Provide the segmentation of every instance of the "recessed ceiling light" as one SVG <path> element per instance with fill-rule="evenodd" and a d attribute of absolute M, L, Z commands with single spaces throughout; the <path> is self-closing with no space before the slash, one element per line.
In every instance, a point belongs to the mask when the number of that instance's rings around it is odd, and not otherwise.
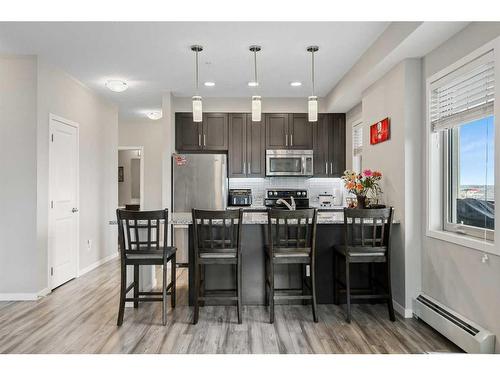
<path fill-rule="evenodd" d="M 211 87 L 215 86 L 215 82 L 207 81 L 209 82 L 205 82 L 204 85 L 208 87 Z"/>
<path fill-rule="evenodd" d="M 146 114 L 149 119 L 153 120 L 157 120 L 162 118 L 162 111 L 160 110 L 158 111 L 151 111 Z"/>
<path fill-rule="evenodd" d="M 259 83 L 255 81 L 250 81 L 249 83 L 248 81 L 248 86 L 252 87 L 256 87 L 259 86 Z"/>
<path fill-rule="evenodd" d="M 302 85 L 302 83 L 298 81 L 293 81 L 295 82 L 291 82 L 290 85 L 293 87 L 298 87 Z"/>
<path fill-rule="evenodd" d="M 128 87 L 128 85 L 125 81 L 115 80 L 108 80 L 105 85 L 107 88 L 114 92 L 121 92 L 125 91 Z"/>

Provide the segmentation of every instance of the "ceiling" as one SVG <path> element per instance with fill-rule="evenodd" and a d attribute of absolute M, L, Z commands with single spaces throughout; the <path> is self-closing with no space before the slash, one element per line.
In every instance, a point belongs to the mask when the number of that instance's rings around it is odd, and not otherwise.
<path fill-rule="evenodd" d="M 205 49 L 200 55 L 200 94 L 205 97 L 244 97 L 257 94 L 266 97 L 303 97 L 311 94 L 310 74 L 311 64 L 310 54 L 306 50 L 307 45 L 316 44 L 321 48 L 315 56 L 316 64 L 316 95 L 325 96 L 386 28 L 389 22 L 99 22 L 14 22 L 0 24 L 0 54 L 35 54 L 65 71 L 86 85 L 118 105 L 121 117 L 144 116 L 144 111 L 161 108 L 161 94 L 169 90 L 176 96 L 192 96 L 194 92 L 194 54 L 189 47 L 193 44 L 201 44 Z M 246 83 L 253 79 L 253 57 L 247 48 L 253 44 L 262 45 L 262 51 L 257 55 L 259 88 L 249 88 Z M 130 88 L 122 93 L 111 93 L 103 84 L 109 79 L 123 79 L 129 83 Z M 210 88 L 202 86 L 204 81 L 214 81 L 217 86 Z M 290 87 L 291 81 L 302 81 L 302 87 Z"/>

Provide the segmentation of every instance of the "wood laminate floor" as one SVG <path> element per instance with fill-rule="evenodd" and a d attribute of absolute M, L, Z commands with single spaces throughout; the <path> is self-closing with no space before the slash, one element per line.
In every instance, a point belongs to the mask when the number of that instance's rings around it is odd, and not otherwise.
<path fill-rule="evenodd" d="M 209 306 L 201 308 L 199 324 L 191 325 L 192 309 L 187 304 L 187 269 L 178 269 L 178 294 L 177 307 L 172 310 L 169 306 L 167 326 L 161 326 L 161 303 L 142 303 L 138 309 L 126 308 L 123 327 L 116 327 L 119 289 L 119 261 L 112 260 L 87 274 L 62 286 L 46 297 L 34 302 L 0 302 L 0 353 L 400 353 L 459 352 L 458 348 L 423 322 L 413 319 L 403 319 L 398 317 L 396 322 L 389 322 L 386 305 L 353 305 L 353 323 L 345 324 L 343 306 L 319 305 L 319 323 L 313 323 L 310 306 L 277 306 L 275 324 L 269 324 L 268 308 L 261 306 L 245 306 L 243 312 L 243 324 L 238 325 L 235 306 Z"/>

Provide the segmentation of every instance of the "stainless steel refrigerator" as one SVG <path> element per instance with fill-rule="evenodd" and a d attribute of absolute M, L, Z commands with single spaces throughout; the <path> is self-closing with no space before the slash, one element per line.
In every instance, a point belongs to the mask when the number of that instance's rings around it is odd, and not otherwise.
<path fill-rule="evenodd" d="M 172 188 L 173 210 L 173 214 L 181 214 L 190 215 L 192 208 L 214 210 L 219 210 L 226 209 L 227 205 L 228 180 L 227 177 L 227 158 L 225 154 L 178 154 L 172 157 Z M 185 225 L 177 224 L 173 226 L 173 240 L 178 249 L 177 258 L 177 263 L 184 264 L 188 263 L 188 253 L 187 242 L 188 227 Z"/>

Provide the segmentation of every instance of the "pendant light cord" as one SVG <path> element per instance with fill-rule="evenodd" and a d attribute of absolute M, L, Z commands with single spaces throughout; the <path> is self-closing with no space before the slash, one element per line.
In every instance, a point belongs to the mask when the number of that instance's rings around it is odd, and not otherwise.
<path fill-rule="evenodd" d="M 198 75 L 198 50 L 195 51 L 196 56 L 195 61 L 195 68 L 196 66 L 195 73 L 196 91 L 197 96 L 199 93 Z"/>
<path fill-rule="evenodd" d="M 257 79 L 257 60 L 256 55 L 257 51 L 256 50 L 252 51 L 254 52 L 254 82 L 258 82 Z"/>
<path fill-rule="evenodd" d="M 315 74 L 314 61 L 314 51 L 310 52 L 312 53 L 312 96 L 314 96 L 315 88 L 315 82 L 314 78 Z"/>

